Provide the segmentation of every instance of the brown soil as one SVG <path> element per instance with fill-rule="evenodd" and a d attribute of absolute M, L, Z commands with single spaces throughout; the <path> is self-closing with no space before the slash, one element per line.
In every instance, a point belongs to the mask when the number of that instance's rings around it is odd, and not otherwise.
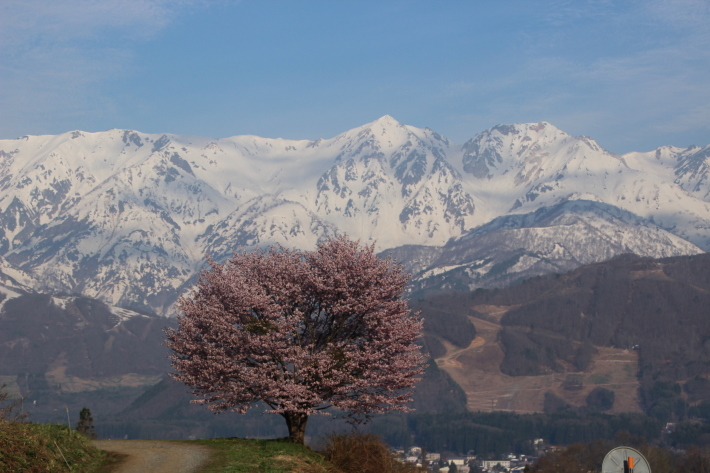
<path fill-rule="evenodd" d="M 478 335 L 467 348 L 461 349 L 443 340 L 448 353 L 436 360 L 439 367 L 445 370 L 466 392 L 468 409 L 474 411 L 513 411 L 521 413 L 543 412 L 544 393 L 550 390 L 573 406 L 583 406 L 587 395 L 595 387 L 602 386 L 615 391 L 615 403 L 611 412 L 640 412 L 637 394 L 639 385 L 635 375 L 638 361 L 636 351 L 597 347 L 598 351 L 586 372 L 575 372 L 571 366 L 566 366 L 566 372 L 535 376 L 509 376 L 500 372 L 499 367 L 504 357 L 503 351 L 496 338 L 502 326 L 492 321 L 498 321 L 509 307 L 477 306 L 476 310 L 485 314 L 489 320 L 471 317 Z M 572 391 L 562 388 L 563 382 L 568 374 L 582 375 L 583 385 L 580 390 Z"/>

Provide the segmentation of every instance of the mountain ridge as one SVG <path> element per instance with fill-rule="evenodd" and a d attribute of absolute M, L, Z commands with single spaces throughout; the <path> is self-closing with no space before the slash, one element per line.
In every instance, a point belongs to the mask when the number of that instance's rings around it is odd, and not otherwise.
<path fill-rule="evenodd" d="M 222 260 L 237 248 L 281 244 L 310 250 L 322 239 L 344 233 L 385 250 L 407 245 L 440 247 L 500 217 L 530 213 L 573 200 L 595 201 L 631 212 L 642 220 L 635 238 L 641 242 L 643 226 L 688 240 L 695 248 L 666 236 L 666 250 L 649 250 L 642 255 L 655 257 L 710 249 L 710 148 L 661 148 L 651 152 L 614 155 L 588 137 L 574 137 L 548 123 L 499 125 L 480 133 L 461 146 L 431 130 L 413 127 L 386 116 L 328 139 L 310 140 L 267 139 L 249 135 L 218 139 L 169 134 L 151 134 L 119 129 L 93 133 L 79 131 L 0 141 L 0 256 L 30 278 L 33 289 L 85 294 L 113 305 L 143 305 L 161 314 L 170 314 L 179 289 L 202 269 L 206 252 Z M 605 250 L 597 255 L 597 261 L 610 253 Z"/>

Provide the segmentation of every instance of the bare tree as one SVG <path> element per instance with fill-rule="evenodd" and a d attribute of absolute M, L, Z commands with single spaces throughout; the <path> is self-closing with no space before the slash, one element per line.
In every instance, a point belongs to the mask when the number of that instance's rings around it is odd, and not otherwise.
<path fill-rule="evenodd" d="M 18 398 L 14 397 L 6 390 L 8 384 L 3 384 L 0 388 L 0 421 L 19 422 L 25 419 L 28 415 L 28 413 L 22 411 L 21 407 L 24 401 L 22 397 Z M 20 407 L 20 413 L 16 412 Z"/>

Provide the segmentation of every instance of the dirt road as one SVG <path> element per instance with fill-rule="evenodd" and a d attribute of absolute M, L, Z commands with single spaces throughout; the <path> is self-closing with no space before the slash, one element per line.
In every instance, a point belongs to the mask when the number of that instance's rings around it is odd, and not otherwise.
<path fill-rule="evenodd" d="M 194 473 L 209 459 L 210 453 L 208 448 L 198 445 L 176 442 L 145 440 L 97 440 L 92 443 L 100 449 L 127 455 L 127 459 L 113 470 L 112 473 Z"/>

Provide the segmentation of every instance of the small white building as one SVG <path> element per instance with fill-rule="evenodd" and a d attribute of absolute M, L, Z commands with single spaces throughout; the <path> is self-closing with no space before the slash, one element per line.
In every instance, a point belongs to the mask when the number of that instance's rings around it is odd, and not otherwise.
<path fill-rule="evenodd" d="M 510 467 L 510 460 L 482 460 L 480 463 L 481 468 L 484 470 L 490 470 L 497 465 L 501 466 L 507 469 L 511 468 Z"/>

